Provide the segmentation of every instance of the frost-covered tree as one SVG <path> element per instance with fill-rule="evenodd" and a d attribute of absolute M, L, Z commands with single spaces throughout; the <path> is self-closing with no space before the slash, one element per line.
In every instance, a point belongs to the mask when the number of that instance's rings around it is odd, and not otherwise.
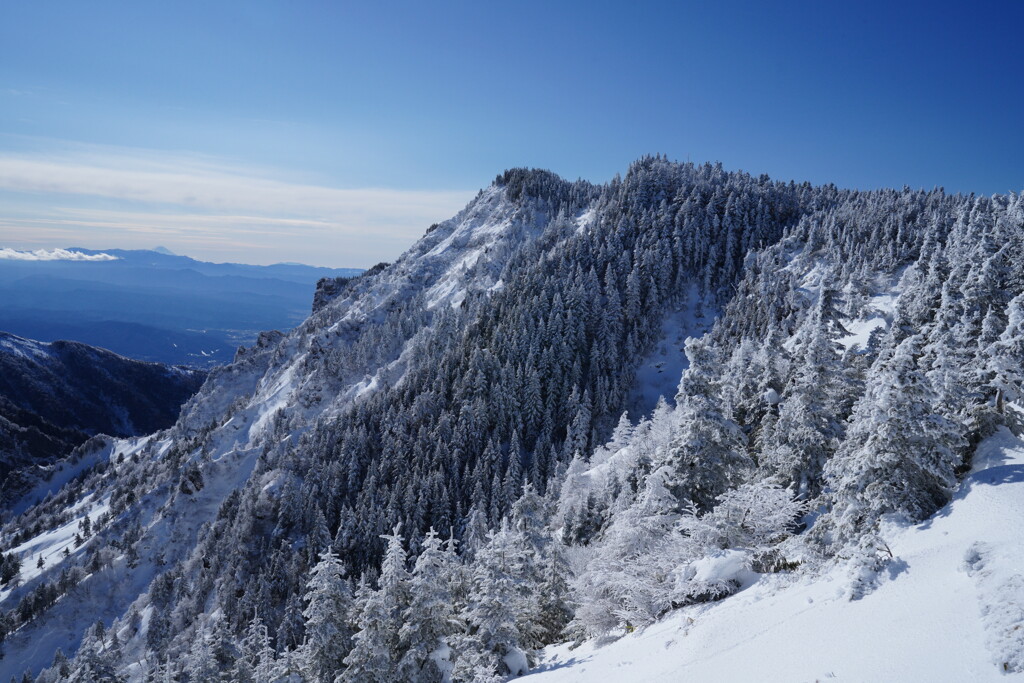
<path fill-rule="evenodd" d="M 184 671 L 189 680 L 215 681 L 220 680 L 221 673 L 211 644 L 212 640 L 205 626 L 201 625 L 196 631 L 184 663 Z"/>
<path fill-rule="evenodd" d="M 67 679 L 70 683 L 91 683 L 95 681 L 107 681 L 111 683 L 119 683 L 128 679 L 117 671 L 116 660 L 117 653 L 105 646 L 102 627 L 102 622 L 97 622 L 90 630 L 83 641 L 75 658 L 70 675 Z"/>
<path fill-rule="evenodd" d="M 824 465 L 834 453 L 843 435 L 843 419 L 841 402 L 852 388 L 852 384 L 838 354 L 822 315 L 815 315 L 808 321 L 811 329 L 807 335 L 807 342 L 794 375 L 783 393 L 777 419 L 768 426 L 762 440 L 763 447 L 760 456 L 760 466 L 767 473 L 774 476 L 783 487 L 794 485 L 799 496 L 805 499 L 815 498 L 821 490 Z"/>
<path fill-rule="evenodd" d="M 298 651 L 305 640 L 305 621 L 303 613 L 303 596 L 296 592 L 291 594 L 285 603 L 283 615 L 278 626 L 275 640 L 279 651 Z"/>
<path fill-rule="evenodd" d="M 250 622 L 240 643 L 239 652 L 232 674 L 232 680 L 241 683 L 272 683 L 274 676 L 276 656 L 267 628 L 261 617 L 257 613 Z"/>
<path fill-rule="evenodd" d="M 741 486 L 721 495 L 715 508 L 703 516 L 696 515 L 691 512 L 682 516 L 678 525 L 701 549 L 740 549 L 754 551 L 762 550 L 778 543 L 791 534 L 796 526 L 798 517 L 806 508 L 805 504 L 796 500 L 792 489 L 784 489 L 769 481 L 762 480 Z"/>
<path fill-rule="evenodd" d="M 519 616 L 524 604 L 529 598 L 532 587 L 526 580 L 528 559 L 524 557 L 523 545 L 517 535 L 506 523 L 497 531 L 491 532 L 487 544 L 479 550 L 472 567 L 471 586 L 467 604 L 461 617 L 467 623 L 467 633 L 455 642 L 456 670 L 458 677 L 466 677 L 467 667 L 477 676 L 482 668 L 490 668 L 492 674 L 506 675 L 519 670 L 519 664 L 527 662 L 527 655 L 522 646 L 523 636 L 519 627 Z"/>
<path fill-rule="evenodd" d="M 995 391 L 994 400 L 998 411 L 1005 412 L 1004 403 L 1010 401 L 1024 407 L 1024 292 L 1016 296 L 1008 305 L 1006 310 L 1007 322 L 1004 329 L 997 339 L 986 349 L 987 369 L 990 374 L 989 384 Z"/>
<path fill-rule="evenodd" d="M 306 588 L 306 606 L 303 612 L 306 637 L 299 651 L 303 666 L 304 675 L 309 681 L 333 683 L 334 678 L 344 665 L 344 660 L 350 649 L 353 634 L 348 622 L 352 606 L 351 588 L 344 577 L 344 565 L 329 547 L 321 554 L 318 562 L 312 570 Z"/>
<path fill-rule="evenodd" d="M 568 603 L 567 567 L 559 544 L 555 543 L 549 524 L 551 518 L 550 503 L 538 494 L 531 485 L 526 485 L 521 496 L 512 507 L 511 522 L 524 557 L 524 576 L 522 580 L 534 587 L 531 594 L 520 609 L 520 632 L 524 635 L 523 645 L 527 648 L 538 648 L 556 641 L 572 617 L 572 610 Z"/>
<path fill-rule="evenodd" d="M 451 673 L 451 680 L 457 683 L 502 683 L 507 680 L 507 676 L 497 672 L 505 668 L 502 662 L 496 653 L 488 649 L 476 636 L 466 634 L 457 639 L 458 654 Z"/>
<path fill-rule="evenodd" d="M 914 335 L 904 340 L 893 352 L 891 358 L 879 360 L 868 379 L 868 390 L 855 407 L 846 439 L 835 456 L 826 466 L 825 475 L 832 490 L 833 516 L 845 536 L 869 529 L 885 513 L 901 513 L 916 521 L 931 514 L 947 501 L 956 482 L 955 470 L 962 460 L 957 450 L 965 443 L 959 427 L 936 412 L 933 405 L 937 396 L 917 364 L 921 340 Z"/>
<path fill-rule="evenodd" d="M 578 638 L 605 635 L 617 628 L 633 628 L 649 624 L 671 607 L 671 571 L 690 554 L 685 539 L 672 531 L 680 517 L 678 500 L 665 483 L 674 475 L 669 467 L 663 467 L 649 474 L 637 502 L 616 515 L 608 527 L 600 544 L 588 549 L 576 551 L 576 574 L 571 585 L 575 605 L 575 616 L 566 629 Z"/>
<path fill-rule="evenodd" d="M 666 465 L 670 468 L 669 488 L 681 503 L 691 502 L 700 509 L 710 509 L 719 495 L 742 482 L 753 464 L 746 452 L 746 439 L 739 427 L 724 414 L 714 398 L 714 354 L 704 339 L 689 338 L 686 345 L 686 352 L 690 365 L 683 376 L 678 397 L 679 431 L 669 448 Z"/>
<path fill-rule="evenodd" d="M 385 683 L 399 679 L 400 646 L 399 635 L 405 611 L 409 604 L 409 579 L 402 537 L 397 526 L 391 534 L 383 536 L 387 544 L 379 581 L 379 586 L 376 590 L 368 589 L 362 599 L 358 621 L 359 630 L 353 637 L 353 647 L 344 660 L 346 668 L 337 679 L 342 682 Z"/>
<path fill-rule="evenodd" d="M 462 546 L 463 552 L 467 557 L 472 558 L 476 553 L 487 541 L 488 526 L 485 513 L 479 505 L 475 505 L 470 511 L 465 523 L 463 533 L 463 541 Z"/>
<path fill-rule="evenodd" d="M 457 617 L 455 602 L 451 586 L 457 560 L 453 553 L 445 550 L 439 537 L 431 528 L 424 540 L 409 581 L 410 602 L 404 613 L 404 622 L 399 632 L 400 649 L 403 653 L 399 665 L 401 678 L 410 682 L 433 683 L 442 680 L 449 667 L 450 638 L 462 629 Z"/>

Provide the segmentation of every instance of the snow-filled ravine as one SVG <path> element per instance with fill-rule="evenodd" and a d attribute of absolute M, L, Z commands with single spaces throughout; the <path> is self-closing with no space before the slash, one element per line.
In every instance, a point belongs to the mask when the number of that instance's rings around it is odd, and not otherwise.
<path fill-rule="evenodd" d="M 661 332 L 652 349 L 639 363 L 636 372 L 636 383 L 630 399 L 630 414 L 634 416 L 649 415 L 661 398 L 674 405 L 680 377 L 688 366 L 688 360 L 684 350 L 687 337 L 698 337 L 708 332 L 719 314 L 718 310 L 701 297 L 697 286 L 694 282 L 689 288 L 684 302 L 675 310 L 668 313 L 662 321 Z"/>
<path fill-rule="evenodd" d="M 525 679 L 537 683 L 628 681 L 649 683 L 687 681 L 901 681 L 955 682 L 1024 679 L 1024 674 L 1006 675 L 1003 663 L 1024 662 L 1024 442 L 1004 429 L 979 445 L 973 468 L 950 503 L 930 519 L 913 527 L 891 523 L 880 533 L 896 557 L 881 574 L 878 587 L 857 601 L 848 599 L 848 568 L 840 563 L 824 577 L 794 579 L 787 575 L 764 575 L 749 588 L 720 602 L 680 609 L 654 625 L 607 643 L 588 642 L 572 650 L 567 644 L 547 648 L 541 667 Z"/>

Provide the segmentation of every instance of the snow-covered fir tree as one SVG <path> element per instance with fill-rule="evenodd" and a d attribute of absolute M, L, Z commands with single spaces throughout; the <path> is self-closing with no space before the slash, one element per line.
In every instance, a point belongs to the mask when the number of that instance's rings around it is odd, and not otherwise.
<path fill-rule="evenodd" d="M 840 529 L 849 534 L 871 529 L 880 516 L 887 513 L 903 513 L 915 520 L 924 519 L 948 500 L 956 481 L 956 469 L 962 460 L 958 450 L 965 445 L 962 429 L 936 412 L 936 394 L 917 365 L 920 354 L 920 339 L 911 335 L 892 352 L 891 358 L 880 359 L 868 380 L 868 388 L 854 409 L 848 436 L 836 456 L 827 464 L 825 476 L 833 492 L 833 513 Z"/>
<path fill-rule="evenodd" d="M 743 482 L 753 464 L 746 452 L 746 438 L 737 424 L 724 414 L 716 398 L 716 390 L 712 380 L 715 360 L 711 351 L 703 341 L 691 338 L 687 341 L 686 352 L 690 365 L 681 382 L 678 399 L 680 403 L 680 427 L 677 436 L 670 447 L 665 465 L 670 471 L 668 486 L 682 505 L 691 503 L 701 509 L 710 509 L 716 497 Z"/>
<path fill-rule="evenodd" d="M 406 568 L 406 553 L 403 547 L 403 540 L 397 526 L 390 535 L 383 536 L 387 543 L 377 590 L 366 588 L 357 595 L 358 621 L 359 630 L 353 637 L 353 647 L 344 660 L 345 667 L 338 679 L 344 682 L 353 681 L 380 682 L 400 680 L 400 633 L 405 612 L 409 605 L 409 577 Z"/>
<path fill-rule="evenodd" d="M 349 625 L 349 617 L 352 611 L 352 598 L 350 585 L 344 578 L 344 568 L 337 555 L 329 548 L 322 553 L 318 562 L 311 571 L 306 591 L 306 606 L 303 612 L 305 631 L 305 639 L 300 649 L 300 657 L 306 678 L 317 683 L 332 683 L 337 672 L 343 668 L 344 659 L 351 647 L 353 634 Z"/>
<path fill-rule="evenodd" d="M 398 669 L 403 680 L 426 683 L 441 682 L 450 670 L 451 639 L 461 631 L 452 586 L 458 561 L 452 547 L 453 540 L 449 540 L 447 550 L 436 532 L 430 529 L 424 539 L 409 580 L 410 601 L 403 614 L 403 623 L 399 631 L 401 657 Z"/>

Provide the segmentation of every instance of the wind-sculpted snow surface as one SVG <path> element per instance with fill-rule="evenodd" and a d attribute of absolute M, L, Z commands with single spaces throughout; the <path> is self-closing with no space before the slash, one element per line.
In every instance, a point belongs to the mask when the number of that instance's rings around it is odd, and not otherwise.
<path fill-rule="evenodd" d="M 877 675 L 882 669 L 852 667 L 876 648 L 904 680 L 938 647 L 926 638 L 953 634 L 969 652 L 950 664 L 957 648 L 947 647 L 919 669 L 985 676 L 1016 669 L 1015 556 L 1003 552 L 1010 530 L 964 539 L 981 518 L 1012 517 L 1012 466 L 997 496 L 979 495 L 996 434 L 1005 453 L 1015 452 L 1024 358 L 1024 213 L 1018 196 L 982 198 L 904 191 L 855 192 L 783 182 L 645 157 L 604 187 L 525 169 L 507 171 L 454 218 L 435 226 L 398 261 L 323 289 L 310 319 L 288 334 L 268 333 L 209 378 L 172 428 L 138 441 L 96 444 L 39 495 L 51 494 L 0 530 L 4 648 L 0 677 L 44 670 L 42 681 L 94 680 L 118 673 L 130 680 L 499 681 L 542 663 L 551 676 L 597 676 L 597 667 L 626 665 L 633 644 L 645 659 L 633 677 L 676 680 L 688 666 L 696 678 L 763 678 L 763 665 L 728 654 L 765 643 L 775 655 L 826 631 L 838 637 L 779 669 L 780 678 Z M 960 588 L 932 616 L 953 621 L 949 631 L 931 630 L 914 613 L 943 581 Z M 865 652 L 843 649 L 847 629 Z M 687 653 L 655 663 L 670 638 L 669 651 Z M 880 616 L 891 600 L 899 614 Z"/>

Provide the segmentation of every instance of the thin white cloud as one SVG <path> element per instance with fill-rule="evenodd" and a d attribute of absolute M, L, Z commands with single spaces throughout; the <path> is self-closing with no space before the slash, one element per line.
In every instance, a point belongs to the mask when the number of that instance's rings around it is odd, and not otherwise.
<path fill-rule="evenodd" d="M 398 190 L 374 188 L 362 189 L 341 189 L 210 171 L 200 167 L 171 169 L 159 171 L 80 164 L 75 162 L 34 160 L 0 156 L 0 188 L 21 192 L 87 195 L 142 202 L 174 205 L 214 211 L 243 210 L 287 216 L 363 216 L 376 220 L 378 216 L 408 218 L 430 211 L 450 210 L 455 203 L 465 203 L 466 193 Z"/>
<path fill-rule="evenodd" d="M 24 245 L 32 239 L 49 246 L 60 235 L 75 240 L 66 244 L 95 245 L 99 235 L 122 236 L 138 240 L 147 235 L 163 240 L 178 237 L 171 247 L 189 254 L 190 245 L 222 244 L 226 253 L 241 246 L 268 253 L 276 248 L 284 260 L 300 260 L 313 253 L 323 263 L 327 249 L 358 255 L 365 263 L 394 258 L 424 232 L 428 225 L 452 216 L 473 196 L 473 192 L 406 190 L 382 188 L 338 188 L 286 180 L 202 157 L 138 150 L 79 146 L 54 154 L 17 154 L 0 152 L 0 190 L 20 196 L 22 207 L 17 216 L 9 211 L 0 216 L 0 243 Z M 321 240 L 319 252 L 301 241 Z M 103 209 L 75 207 L 75 203 L 101 205 Z M 96 248 L 123 246 L 117 240 Z"/>
<path fill-rule="evenodd" d="M 59 248 L 49 250 L 45 249 L 40 249 L 32 251 L 21 251 L 5 247 L 0 249 L 0 259 L 10 260 L 31 261 L 109 261 L 118 260 L 117 256 L 105 253 L 88 254 L 78 251 L 71 251 Z"/>

